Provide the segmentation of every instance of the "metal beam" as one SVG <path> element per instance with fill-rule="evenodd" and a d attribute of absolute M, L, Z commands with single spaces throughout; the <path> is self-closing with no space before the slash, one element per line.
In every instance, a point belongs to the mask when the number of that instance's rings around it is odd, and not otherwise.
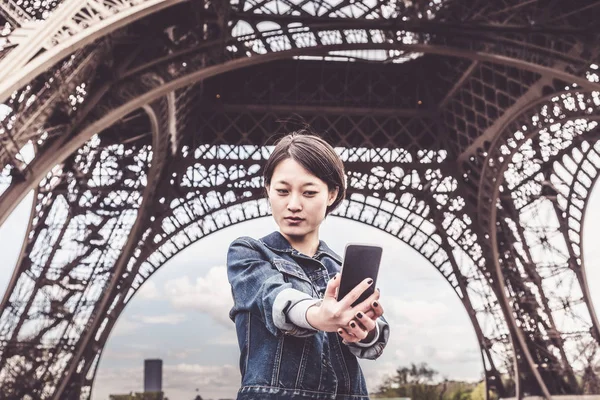
<path fill-rule="evenodd" d="M 432 118 L 436 116 L 436 112 L 426 109 L 387 108 L 367 107 L 324 106 L 316 104 L 314 105 L 292 105 L 270 104 L 221 104 L 217 103 L 212 107 L 216 110 L 235 113 L 246 112 L 254 112 L 261 113 L 272 112 L 280 114 L 300 113 L 298 114 L 336 115 L 369 116 L 394 117 L 419 117 Z"/>
<path fill-rule="evenodd" d="M 499 23 L 475 23 L 471 22 L 463 23 L 422 19 L 418 20 L 387 19 L 356 19 L 307 15 L 255 13 L 247 12 L 232 12 L 232 18 L 256 23 L 264 21 L 270 21 L 279 23 L 284 26 L 293 23 L 302 23 L 314 28 L 340 29 L 341 25 L 349 29 L 373 29 L 407 31 L 419 33 L 468 34 L 485 34 L 489 33 L 510 34 L 520 33 L 525 34 L 572 35 L 589 38 L 591 33 L 598 32 L 582 27 L 548 26 L 543 25 Z"/>
<path fill-rule="evenodd" d="M 42 28 L 31 35 L 30 42 L 21 44 L 4 59 L 0 61 L 0 70 L 12 72 L 0 81 L 0 102 L 4 102 L 14 91 L 23 86 L 67 56 L 100 38 L 109 34 L 140 19 L 189 0 L 145 0 L 132 7 L 115 14 L 71 36 L 32 59 L 33 55 L 42 50 L 44 41 L 51 37 L 81 8 L 82 4 L 75 0 L 67 0 L 71 8 L 59 7 L 64 12 L 53 14 L 53 19 L 42 24 Z"/>
<path fill-rule="evenodd" d="M 30 173 L 25 180 L 11 185 L 0 198 L 0 227 L 7 217 L 26 194 L 30 190 L 34 187 L 53 166 L 61 162 L 93 136 L 110 126 L 116 121 L 133 111 L 173 91 L 208 78 L 228 72 L 248 67 L 302 55 L 324 55 L 331 51 L 366 49 L 395 49 L 436 54 L 502 64 L 542 74 L 568 82 L 576 83 L 584 89 L 600 91 L 600 83 L 591 82 L 584 77 L 578 77 L 566 72 L 516 59 L 491 54 L 487 54 L 466 50 L 448 48 L 444 46 L 415 44 L 362 44 L 347 44 L 328 46 L 324 45 L 311 48 L 294 49 L 252 57 L 232 60 L 219 65 L 206 67 L 168 82 L 137 97 L 109 112 L 101 118 L 88 126 L 65 143 L 58 140 L 45 150 L 44 154 L 36 157 L 29 166 Z"/>
<path fill-rule="evenodd" d="M 458 90 L 462 88 L 466 80 L 471 76 L 473 72 L 479 65 L 479 61 L 473 61 L 456 82 L 453 86 L 447 93 L 443 99 L 439 102 L 438 109 L 439 110 L 443 109 L 450 100 Z"/>
<path fill-rule="evenodd" d="M 86 326 L 86 331 L 80 339 L 75 353 L 71 359 L 66 371 L 61 377 L 59 384 L 53 395 L 53 399 L 60 400 L 78 366 L 82 356 L 87 349 L 90 342 L 96 334 L 115 295 L 114 291 L 121 282 L 124 271 L 131 258 L 145 227 L 148 222 L 148 217 L 152 212 L 151 207 L 154 201 L 154 194 L 157 186 L 160 182 L 159 178 L 164 167 L 164 160 L 169 147 L 162 143 L 169 141 L 169 126 L 171 122 L 167 121 L 166 126 L 161 127 L 156 114 L 151 107 L 147 106 L 143 108 L 147 113 L 151 123 L 153 139 L 152 143 L 153 153 L 153 161 L 148 174 L 148 183 L 144 191 L 142 203 L 136 217 L 136 220 L 131 230 L 126 243 L 122 250 L 115 264 L 110 281 L 100 300 L 95 306 L 91 319 Z M 174 113 L 169 113 L 168 117 L 174 118 Z M 158 154 L 157 150 L 162 148 L 162 152 Z"/>

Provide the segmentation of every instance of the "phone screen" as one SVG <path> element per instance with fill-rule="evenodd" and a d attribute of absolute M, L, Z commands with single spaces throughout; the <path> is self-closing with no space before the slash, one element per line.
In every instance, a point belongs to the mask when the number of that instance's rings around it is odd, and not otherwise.
<path fill-rule="evenodd" d="M 355 306 L 369 297 L 375 291 L 377 278 L 382 252 L 382 248 L 376 245 L 348 244 L 345 250 L 345 254 L 341 274 L 341 280 L 338 295 L 338 301 L 348 294 L 353 288 L 367 278 L 373 279 L 373 283 L 351 306 Z"/>

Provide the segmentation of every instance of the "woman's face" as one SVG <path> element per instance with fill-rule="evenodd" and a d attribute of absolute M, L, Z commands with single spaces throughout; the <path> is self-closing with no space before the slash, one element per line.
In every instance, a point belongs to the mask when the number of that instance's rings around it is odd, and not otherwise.
<path fill-rule="evenodd" d="M 337 190 L 329 191 L 326 183 L 308 171 L 293 159 L 289 158 L 280 162 L 275 168 L 271 180 L 270 186 L 267 186 L 268 197 L 271 205 L 273 216 L 280 229 L 281 233 L 295 241 L 301 241 L 312 238 L 314 234 L 318 239 L 318 229 L 326 214 L 327 207 L 333 203 L 337 195 Z"/>

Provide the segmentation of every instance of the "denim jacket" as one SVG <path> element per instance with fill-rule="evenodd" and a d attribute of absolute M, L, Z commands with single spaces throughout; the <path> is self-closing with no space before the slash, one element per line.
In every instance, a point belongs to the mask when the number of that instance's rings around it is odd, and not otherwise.
<path fill-rule="evenodd" d="M 341 260 L 322 240 L 313 258 L 296 251 L 278 231 L 258 240 L 247 237 L 236 239 L 230 246 L 227 258 L 228 279 L 232 287 L 234 305 L 230 312 L 230 318 L 235 322 L 240 351 L 240 367 L 242 378 L 242 386 L 238 394 L 237 400 L 264 399 L 369 400 L 364 378 L 357 358 L 375 359 L 382 353 L 389 336 L 389 326 L 383 317 L 377 320 L 379 334 L 368 347 L 352 344 L 344 344 L 338 333 L 318 331 L 308 326 L 295 325 L 289 318 L 289 311 L 303 301 L 322 298 L 328 281 L 340 270 Z"/>

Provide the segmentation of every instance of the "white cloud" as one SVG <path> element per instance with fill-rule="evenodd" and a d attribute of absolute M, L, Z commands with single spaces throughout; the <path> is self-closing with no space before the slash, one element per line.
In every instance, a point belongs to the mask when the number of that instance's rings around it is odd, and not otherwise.
<path fill-rule="evenodd" d="M 181 363 L 173 365 L 163 364 L 163 390 L 170 399 L 192 399 L 197 392 L 204 398 L 235 398 L 240 385 L 240 375 L 237 367 L 228 364 L 211 366 L 195 364 Z M 143 391 L 143 365 L 133 368 L 114 368 L 100 369 L 96 378 L 92 396 L 92 400 L 104 400 L 111 394 L 135 392 Z"/>
<path fill-rule="evenodd" d="M 125 350 L 121 349 L 118 351 L 110 349 L 106 349 L 101 356 L 104 358 L 108 358 L 116 360 L 142 360 L 144 356 L 144 352 L 140 351 Z"/>
<path fill-rule="evenodd" d="M 398 296 L 382 296 L 382 302 L 391 330 L 390 340 L 382 356 L 376 361 L 365 361 L 361 362 L 369 390 L 374 391 L 386 376 L 393 374 L 398 367 L 424 362 L 439 372 L 438 379 L 445 377 L 474 381 L 478 380 L 483 370 L 480 354 L 475 333 L 465 312 L 458 309 L 463 306 L 456 297 L 444 302 L 439 300 L 428 300 L 421 297 L 412 299 L 412 293 L 408 299 Z"/>
<path fill-rule="evenodd" d="M 141 287 L 135 295 L 135 299 L 146 300 L 155 300 L 161 298 L 161 294 L 156 284 L 153 280 L 147 280 Z"/>
<path fill-rule="evenodd" d="M 164 291 L 167 298 L 173 307 L 180 309 L 190 309 L 206 313 L 216 321 L 229 329 L 235 328 L 228 315 L 229 311 L 233 305 L 230 286 L 226 274 L 226 267 L 222 266 L 219 266 L 210 268 L 205 277 L 197 277 L 195 283 L 187 276 L 167 281 L 164 286 Z"/>
<path fill-rule="evenodd" d="M 429 345 L 421 345 L 416 347 L 414 353 L 417 359 L 424 359 L 431 360 L 438 365 L 444 363 L 462 361 L 460 362 L 479 361 L 481 357 L 479 353 L 469 352 L 465 349 L 455 345 L 455 344 L 450 343 L 448 344 L 454 348 L 442 348 Z"/>
<path fill-rule="evenodd" d="M 119 337 L 132 335 L 145 325 L 154 325 L 158 324 L 175 325 L 179 324 L 187 319 L 184 314 L 166 314 L 164 315 L 134 315 L 130 317 L 126 315 L 122 315 L 118 320 L 111 334 L 111 337 Z"/>
<path fill-rule="evenodd" d="M 201 349 L 197 349 L 189 348 L 191 349 L 179 350 L 170 350 L 166 352 L 166 358 L 171 359 L 183 360 L 187 359 L 191 356 L 196 353 L 201 353 L 204 351 Z"/>
<path fill-rule="evenodd" d="M 10 113 L 12 109 L 4 104 L 0 104 L 0 121 L 4 120 L 6 116 Z"/>
<path fill-rule="evenodd" d="M 139 392 L 143 391 L 143 368 L 100 368 L 96 376 L 92 390 L 92 400 L 104 400 L 108 398 L 110 394 L 123 394 L 131 392 Z"/>
<path fill-rule="evenodd" d="M 224 331 L 219 335 L 208 339 L 208 343 L 210 344 L 219 345 L 233 345 L 237 346 L 238 344 L 236 332 L 233 330 L 227 330 L 229 331 Z"/>
<path fill-rule="evenodd" d="M 3 295 L 6 288 L 9 282 L 20 253 L 23 241 L 25 237 L 33 199 L 33 191 L 31 191 L 19 204 L 0 227 L 0 254 L 2 254 L 2 266 L 0 269 L 0 295 Z"/>
<path fill-rule="evenodd" d="M 111 337 L 118 337 L 131 335 L 133 333 L 139 328 L 141 327 L 141 323 L 135 322 L 131 320 L 125 316 L 121 316 L 117 321 L 111 333 Z"/>
<path fill-rule="evenodd" d="M 391 361 L 383 362 L 379 360 L 375 361 L 371 361 L 359 360 L 369 392 L 372 393 L 376 391 L 387 376 L 392 376 L 400 365 Z"/>
<path fill-rule="evenodd" d="M 447 304 L 436 301 L 434 302 L 422 300 L 408 300 L 395 296 L 382 297 L 382 304 L 385 314 L 391 321 L 399 323 L 407 323 L 417 327 L 429 325 L 438 321 L 440 317 L 448 314 L 449 308 Z"/>
<path fill-rule="evenodd" d="M 189 394 L 195 393 L 195 389 L 198 388 L 198 392 L 204 398 L 235 398 L 237 391 L 239 390 L 241 379 L 238 367 L 230 365 L 214 366 L 209 366 L 194 364 L 182 364 L 184 363 L 165 367 L 164 390 L 171 398 L 176 399 L 193 398 Z"/>
<path fill-rule="evenodd" d="M 159 324 L 176 325 L 186 320 L 188 318 L 183 314 L 167 314 L 163 315 L 138 315 L 134 316 L 134 318 L 144 324 Z"/>

